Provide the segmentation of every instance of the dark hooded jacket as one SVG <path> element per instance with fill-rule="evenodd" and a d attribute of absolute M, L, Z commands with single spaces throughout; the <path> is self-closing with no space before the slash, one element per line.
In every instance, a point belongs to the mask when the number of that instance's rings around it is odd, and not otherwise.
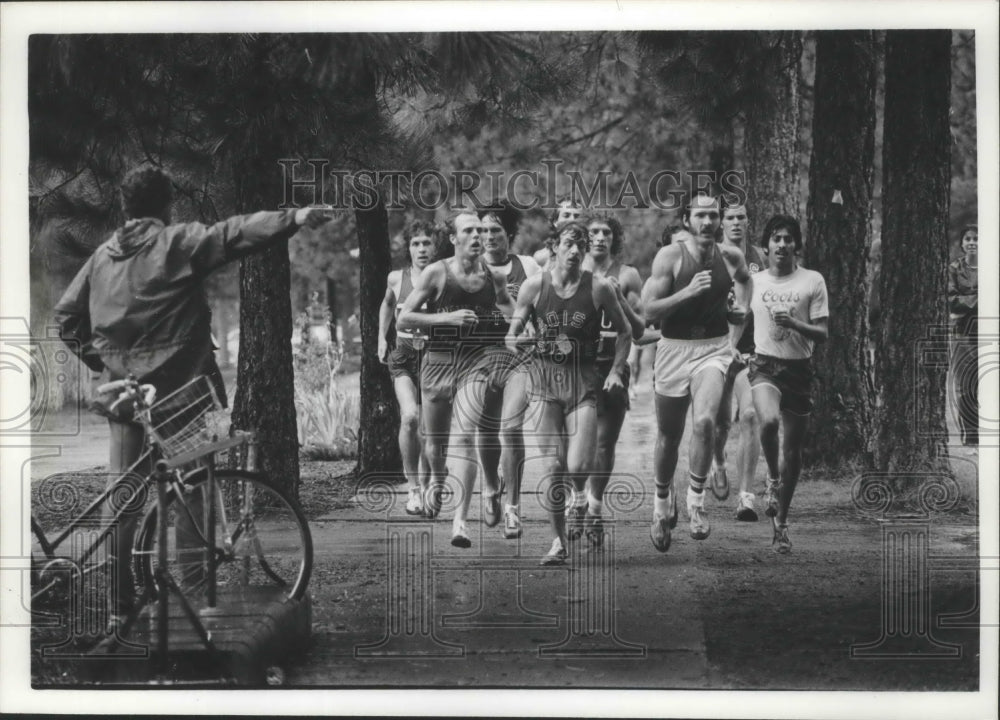
<path fill-rule="evenodd" d="M 211 314 L 202 282 L 208 274 L 222 265 L 290 238 L 298 229 L 293 210 L 234 217 L 210 226 L 197 223 L 166 225 L 156 217 L 130 220 L 94 252 L 67 289 L 54 310 L 64 340 L 92 370 L 101 372 L 101 382 L 123 378 L 131 372 L 141 381 L 154 384 L 161 398 L 197 375 L 206 374 L 214 380 L 222 402 L 226 402 L 220 374 L 214 358 L 214 346 L 211 335 Z"/>

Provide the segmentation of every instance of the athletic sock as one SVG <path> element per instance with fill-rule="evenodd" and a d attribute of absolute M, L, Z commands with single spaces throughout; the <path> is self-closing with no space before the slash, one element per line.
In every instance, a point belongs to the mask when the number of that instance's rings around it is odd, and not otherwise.
<path fill-rule="evenodd" d="M 700 492 L 695 492 L 693 488 L 689 486 L 687 494 L 687 502 L 689 506 L 704 507 L 704 493 Z"/>
<path fill-rule="evenodd" d="M 579 493 L 574 489 L 572 492 L 570 505 L 574 508 L 586 506 L 587 502 L 587 497 L 585 493 Z"/>
<path fill-rule="evenodd" d="M 693 474 L 694 473 L 689 473 L 689 484 L 690 490 L 700 495 L 703 491 L 706 483 L 707 477 L 700 477 Z"/>
<path fill-rule="evenodd" d="M 665 518 L 669 518 L 672 513 L 672 504 L 668 502 L 669 500 L 669 495 L 664 497 L 660 497 L 660 489 L 658 486 L 657 491 L 657 495 L 654 501 L 654 512 Z"/>
<path fill-rule="evenodd" d="M 519 506 L 517 505 L 505 504 L 505 510 L 508 514 L 511 513 L 519 514 Z"/>
<path fill-rule="evenodd" d="M 598 516 L 602 515 L 603 511 L 603 501 L 596 498 L 592 494 L 588 492 L 588 501 L 589 511 L 591 515 Z"/>

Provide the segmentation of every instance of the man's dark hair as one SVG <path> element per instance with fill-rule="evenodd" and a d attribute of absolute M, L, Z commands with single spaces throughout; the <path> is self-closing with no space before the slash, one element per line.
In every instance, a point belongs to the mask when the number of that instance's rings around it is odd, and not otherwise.
<path fill-rule="evenodd" d="M 583 206 L 579 203 L 570 195 L 564 195 L 557 199 L 556 206 L 549 216 L 550 224 L 555 225 L 558 219 L 559 213 L 563 205 L 568 205 L 571 207 L 577 207 L 583 210 Z"/>
<path fill-rule="evenodd" d="M 685 201 L 683 207 L 682 218 L 683 222 L 688 223 L 690 222 L 690 214 L 694 200 L 700 197 L 705 197 L 709 198 L 714 202 L 720 204 L 720 217 L 721 215 L 721 202 L 719 198 L 707 192 L 700 191 L 693 194 L 689 193 L 685 193 Z"/>
<path fill-rule="evenodd" d="M 145 164 L 132 169 L 126 175 L 120 187 L 122 206 L 126 219 L 152 217 L 167 221 L 173 197 L 171 177 L 164 171 L 152 165 Z"/>
<path fill-rule="evenodd" d="M 760 243 L 761 247 L 767 251 L 769 241 L 772 235 L 779 230 L 786 230 L 792 235 L 795 245 L 796 251 L 800 251 L 803 248 L 801 228 L 798 221 L 793 217 L 779 214 L 774 216 L 768 220 L 764 227 Z"/>
<path fill-rule="evenodd" d="M 571 233 L 574 242 L 581 242 L 585 243 L 585 250 L 589 251 L 590 244 L 588 227 L 582 222 L 578 220 L 573 220 L 565 223 L 558 227 L 547 239 L 546 245 L 550 252 L 554 254 L 562 236 L 568 232 Z"/>
<path fill-rule="evenodd" d="M 624 236 L 623 228 L 620 222 L 609 213 L 603 212 L 597 212 L 585 216 L 581 220 L 588 228 L 593 222 L 607 224 L 612 234 L 612 240 L 610 250 L 610 254 L 614 256 L 619 254 L 622 248 Z"/>
<path fill-rule="evenodd" d="M 444 225 L 437 225 L 433 227 L 433 233 L 431 236 L 434 241 L 435 251 L 433 259 L 436 261 L 446 259 L 454 256 L 455 249 L 453 244 L 450 240 L 450 234 Z"/>
<path fill-rule="evenodd" d="M 459 216 L 466 215 L 470 215 L 478 217 L 478 212 L 474 209 L 460 209 L 451 212 L 444 222 L 443 229 L 445 236 L 445 240 L 449 239 L 451 235 L 454 235 L 456 231 L 455 226 L 455 221 Z"/>
<path fill-rule="evenodd" d="M 506 199 L 498 198 L 483 206 L 478 209 L 478 216 L 481 220 L 488 216 L 494 216 L 503 228 L 510 242 L 512 243 L 517 233 L 522 217 L 522 212 Z"/>
<path fill-rule="evenodd" d="M 680 232 L 690 232 L 688 228 L 681 224 L 675 221 L 664 228 L 659 241 L 659 247 L 665 247 L 671 245 L 673 242 L 673 236 Z"/>
<path fill-rule="evenodd" d="M 435 237 L 436 227 L 434 223 L 430 221 L 419 219 L 415 219 L 405 226 L 403 232 L 403 238 L 407 246 L 412 238 L 424 235 L 428 236 L 433 240 Z"/>
<path fill-rule="evenodd" d="M 733 208 L 742 207 L 748 210 L 745 201 L 741 202 L 739 197 L 732 193 L 723 193 L 718 198 L 720 205 L 720 216 L 724 216 L 726 211 Z"/>

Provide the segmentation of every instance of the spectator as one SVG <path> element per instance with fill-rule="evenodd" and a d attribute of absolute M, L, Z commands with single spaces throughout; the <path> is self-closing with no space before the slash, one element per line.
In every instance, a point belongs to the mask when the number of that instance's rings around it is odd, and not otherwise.
<path fill-rule="evenodd" d="M 967 446 L 977 446 L 979 421 L 978 379 L 978 225 L 968 225 L 962 231 L 961 246 L 964 255 L 948 266 L 948 302 L 952 327 L 952 340 L 951 371 L 958 411 L 962 443 Z"/>

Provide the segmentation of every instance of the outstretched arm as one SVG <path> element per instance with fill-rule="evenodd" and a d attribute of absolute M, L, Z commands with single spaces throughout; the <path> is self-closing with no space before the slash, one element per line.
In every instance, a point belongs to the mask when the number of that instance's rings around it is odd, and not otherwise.
<path fill-rule="evenodd" d="M 302 227 L 316 228 L 333 218 L 333 211 L 329 209 L 308 207 L 295 210 L 260 212 L 248 215 L 236 216 L 209 226 L 197 222 L 171 227 L 171 236 L 180 246 L 190 259 L 191 266 L 196 273 L 204 275 L 228 263 L 288 240 Z"/>

